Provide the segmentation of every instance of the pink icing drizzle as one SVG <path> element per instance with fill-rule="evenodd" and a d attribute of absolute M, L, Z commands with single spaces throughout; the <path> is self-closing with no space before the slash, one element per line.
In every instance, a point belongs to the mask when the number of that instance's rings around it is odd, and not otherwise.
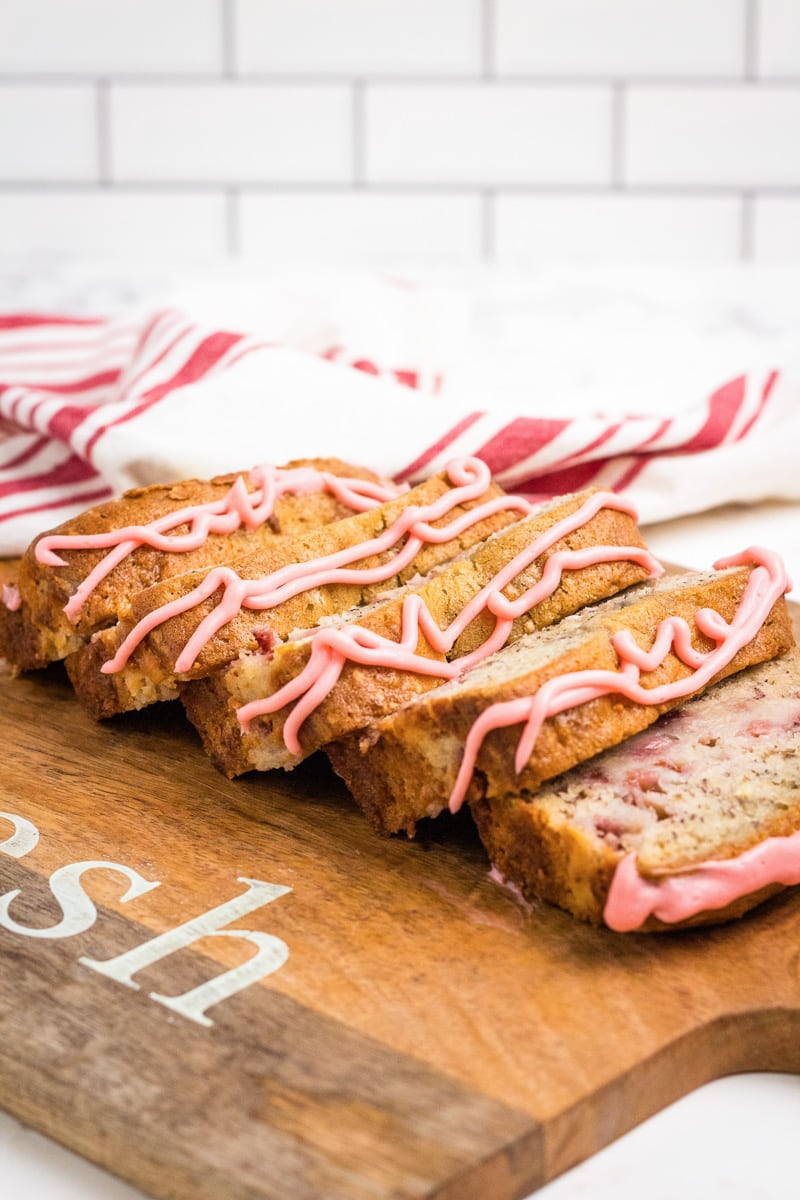
<path fill-rule="evenodd" d="M 175 662 L 174 671 L 179 674 L 189 670 L 208 640 L 244 608 L 261 611 L 270 609 L 305 591 L 337 583 L 374 584 L 390 579 L 411 564 L 424 544 L 441 544 L 459 537 L 466 529 L 501 511 L 514 510 L 527 514 L 534 507 L 521 496 L 500 495 L 477 506 L 441 528 L 433 528 L 430 522 L 443 518 L 455 507 L 478 498 L 488 489 L 491 479 L 488 467 L 476 457 L 452 460 L 446 469 L 453 487 L 429 505 L 409 505 L 393 524 L 377 537 L 309 562 L 292 563 L 264 577 L 252 580 L 240 578 L 231 567 L 218 567 L 211 570 L 197 587 L 190 592 L 153 610 L 132 629 L 115 654 L 101 669 L 105 673 L 114 673 L 122 669 L 135 649 L 150 631 L 175 616 L 195 607 L 222 587 L 223 595 L 219 603 L 200 623 Z M 404 537 L 406 542 L 385 563 L 370 569 L 349 569 L 354 562 L 393 550 Z"/>
<path fill-rule="evenodd" d="M 21 595 L 19 590 L 14 584 L 2 584 L 2 600 L 5 607 L 10 611 L 16 611 L 20 609 L 21 605 Z"/>
<path fill-rule="evenodd" d="M 187 506 L 144 525 L 133 525 L 93 535 L 47 535 L 36 544 L 35 559 L 43 565 L 63 566 L 67 563 L 55 551 L 111 548 L 80 585 L 63 610 L 70 619 L 75 621 L 89 596 L 108 574 L 139 546 L 146 545 L 165 553 L 183 553 L 197 549 L 204 544 L 210 534 L 229 535 L 242 526 L 253 531 L 263 525 L 273 513 L 276 500 L 288 493 L 299 495 L 327 491 L 343 504 L 355 511 L 364 511 L 398 495 L 402 490 L 391 484 L 338 476 L 308 467 L 283 469 L 265 464 L 254 468 L 249 474 L 256 488 L 248 493 L 244 479 L 239 475 L 224 498 L 217 501 Z M 191 526 L 185 534 L 170 535 L 166 532 L 184 524 Z"/>
<path fill-rule="evenodd" d="M 515 769 L 518 774 L 529 760 L 545 719 L 608 694 L 622 695 L 641 705 L 656 705 L 690 695 L 708 683 L 760 629 L 778 598 L 792 587 L 779 555 L 760 547 L 752 547 L 738 555 L 715 562 L 716 569 L 755 563 L 732 622 L 728 623 L 713 609 L 699 609 L 694 616 L 696 628 L 717 645 L 706 653 L 692 647 L 690 626 L 683 618 L 669 617 L 660 622 L 651 651 L 641 650 L 628 630 L 619 631 L 611 640 L 621 664 L 621 670 L 588 670 L 569 673 L 546 682 L 532 697 L 523 697 L 490 705 L 475 722 L 467 735 L 463 758 L 449 802 L 450 811 L 457 812 L 463 802 L 483 739 L 492 730 L 524 723 L 515 758 Z M 686 677 L 654 688 L 643 688 L 639 681 L 641 673 L 654 671 L 666 658 L 671 649 L 693 672 Z"/>
<path fill-rule="evenodd" d="M 720 909 L 737 899 L 775 883 L 790 886 L 800 884 L 800 832 L 788 836 L 770 838 L 733 859 L 704 862 L 692 870 L 654 881 L 644 879 L 638 872 L 635 853 L 628 853 L 616 868 L 604 911 L 604 921 L 612 929 L 621 933 L 638 929 L 651 914 L 667 924 L 682 921 L 704 911 Z"/>
<path fill-rule="evenodd" d="M 650 553 L 639 547 L 595 546 L 576 551 L 560 551 L 549 557 L 540 580 L 512 602 L 501 591 L 559 540 L 583 526 L 604 507 L 637 516 L 633 506 L 610 493 L 595 493 L 572 513 L 535 538 L 468 602 L 447 628 L 442 631 L 418 594 L 406 596 L 402 605 L 400 642 L 394 641 L 357 625 L 335 628 L 324 627 L 314 631 L 310 659 L 301 673 L 271 696 L 252 701 L 236 710 L 243 729 L 255 717 L 277 711 L 293 701 L 298 701 L 284 723 L 283 740 L 292 754 L 302 754 L 298 733 L 304 721 L 323 702 L 337 682 L 346 661 L 374 667 L 380 666 L 448 679 L 456 677 L 506 644 L 513 622 L 556 591 L 564 570 L 577 570 L 603 562 L 625 560 L 636 561 L 656 577 L 664 570 Z M 469 624 L 484 610 L 495 616 L 495 628 L 483 644 L 468 655 L 450 662 L 432 659 L 416 652 L 421 635 L 436 652 L 446 655 Z"/>

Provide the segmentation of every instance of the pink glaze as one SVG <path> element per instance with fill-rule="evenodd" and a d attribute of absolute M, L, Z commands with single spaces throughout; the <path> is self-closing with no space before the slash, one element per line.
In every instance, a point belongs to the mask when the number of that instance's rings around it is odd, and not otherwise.
<path fill-rule="evenodd" d="M 331 493 L 340 503 L 357 512 L 364 511 L 398 495 L 402 490 L 391 484 L 337 476 L 308 467 L 283 469 L 268 465 L 254 467 L 249 476 L 256 487 L 248 493 L 244 479 L 239 475 L 223 499 L 202 504 L 190 505 L 144 525 L 134 525 L 93 535 L 48 535 L 36 544 L 35 557 L 42 565 L 63 566 L 67 563 L 55 551 L 111 548 L 81 584 L 63 610 L 71 620 L 75 620 L 88 597 L 116 566 L 142 544 L 167 553 L 183 553 L 200 548 L 211 534 L 229 535 L 242 526 L 253 531 L 263 525 L 273 513 L 276 500 L 288 493 L 300 495 L 323 491 Z M 166 532 L 183 524 L 191 525 L 187 533 L 168 536 Z"/>
<path fill-rule="evenodd" d="M 638 547 L 594 546 L 578 551 L 560 551 L 549 557 L 540 580 L 512 602 L 501 591 L 557 542 L 585 524 L 604 507 L 622 511 L 636 518 L 635 508 L 611 493 L 595 493 L 572 513 L 535 538 L 469 601 L 446 629 L 441 630 L 420 596 L 415 593 L 404 598 L 401 619 L 401 637 L 399 643 L 356 625 L 334 628 L 323 627 L 314 631 L 310 659 L 300 674 L 271 696 L 253 701 L 236 711 L 243 728 L 256 716 L 276 712 L 293 701 L 298 701 L 284 723 L 284 743 L 293 754 L 300 754 L 299 731 L 304 721 L 323 702 L 337 682 L 346 661 L 450 679 L 456 677 L 502 647 L 508 639 L 514 621 L 553 594 L 561 582 L 563 571 L 582 569 L 603 562 L 625 560 L 639 562 L 653 577 L 663 573 L 663 568 L 649 552 Z M 495 628 L 483 644 L 472 653 L 449 663 L 417 653 L 420 637 L 438 654 L 447 655 L 466 628 L 484 610 L 495 616 Z"/>
<path fill-rule="evenodd" d="M 10 611 L 18 611 L 21 606 L 21 595 L 19 590 L 14 584 L 2 584 L 2 601 L 5 607 Z"/>
<path fill-rule="evenodd" d="M 175 616 L 197 606 L 221 587 L 224 593 L 219 603 L 201 622 L 175 662 L 175 673 L 180 674 L 189 670 L 208 640 L 244 608 L 262 611 L 270 609 L 305 591 L 337 583 L 376 584 L 391 578 L 410 565 L 424 544 L 441 544 L 458 537 L 467 529 L 494 514 L 509 509 L 529 513 L 533 506 L 520 496 L 501 495 L 487 501 L 438 529 L 429 524 L 444 517 L 457 506 L 478 499 L 492 483 L 488 467 L 477 458 L 460 458 L 450 463 L 446 469 L 454 487 L 426 506 L 413 505 L 406 508 L 395 522 L 378 537 L 309 562 L 292 563 L 264 577 L 252 580 L 241 579 L 231 567 L 218 567 L 211 570 L 197 587 L 185 595 L 154 610 L 139 622 L 124 640 L 114 657 L 100 668 L 106 674 L 121 670 L 135 649 L 150 631 Z M 386 562 L 374 568 L 347 569 L 359 560 L 393 550 L 405 538 L 405 543 Z"/>
<path fill-rule="evenodd" d="M 707 684 L 755 636 L 779 598 L 792 587 L 777 553 L 753 546 L 741 554 L 714 563 L 717 569 L 755 563 L 732 622 L 727 623 L 715 610 L 699 609 L 693 618 L 698 631 L 717 643 L 714 649 L 704 653 L 692 648 L 690 625 L 682 618 L 668 617 L 659 624 L 651 651 L 641 650 L 628 630 L 615 634 L 611 640 L 621 664 L 620 671 L 590 670 L 569 673 L 547 681 L 534 695 L 491 704 L 474 723 L 466 738 L 463 758 L 449 802 L 452 813 L 458 811 L 464 799 L 483 740 L 491 730 L 524 723 L 515 758 L 515 769 L 518 774 L 529 760 L 545 719 L 608 694 L 622 695 L 641 705 L 654 705 L 689 696 Z M 689 676 L 658 687 L 645 688 L 640 684 L 640 673 L 653 671 L 665 660 L 671 649 L 693 671 Z"/>
<path fill-rule="evenodd" d="M 720 909 L 771 884 L 790 886 L 800 884 L 800 832 L 788 836 L 770 838 L 735 858 L 719 861 L 707 861 L 688 871 L 654 881 L 647 880 L 639 874 L 635 853 L 628 853 L 616 868 L 604 911 L 604 919 L 609 928 L 619 932 L 629 932 L 641 927 L 650 915 L 670 924 L 685 920 L 701 912 Z"/>

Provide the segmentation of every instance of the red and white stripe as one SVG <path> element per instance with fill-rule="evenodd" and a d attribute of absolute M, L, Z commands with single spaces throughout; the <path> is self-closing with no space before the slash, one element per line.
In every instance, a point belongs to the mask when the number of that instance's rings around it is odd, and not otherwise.
<path fill-rule="evenodd" d="M 113 493 L 99 468 L 110 434 L 118 439 L 130 426 L 133 444 L 137 421 L 181 387 L 226 377 L 243 358 L 270 348 L 254 337 L 235 332 L 201 327 L 179 311 L 163 309 L 144 320 L 113 321 L 38 314 L 0 315 L 0 550 L 6 554 L 23 547 L 37 534 Z M 567 419 L 557 416 L 508 416 L 507 411 L 468 411 L 432 435 L 419 420 L 418 447 L 409 460 L 392 464 L 397 479 L 412 482 L 439 470 L 453 457 L 473 453 L 484 459 L 503 486 L 538 498 L 593 485 L 623 490 L 639 484 L 652 464 L 733 447 L 766 423 L 777 372 L 744 374 L 722 385 L 707 398 L 668 417 L 632 415 Z M 444 379 L 435 369 L 412 363 L 384 363 L 362 346 L 331 345 L 318 356 L 345 368 L 427 394 L 433 419 Z M 386 465 L 386 431 L 382 430 L 381 454 L 367 444 L 354 444 L 353 457 Z M 406 403 L 398 390 L 398 414 Z M 291 411 L 280 416 L 291 421 Z"/>
<path fill-rule="evenodd" d="M 358 370 L 366 374 L 391 380 L 403 386 L 431 394 L 436 394 L 442 389 L 443 377 L 441 373 L 419 366 L 389 366 L 378 362 L 374 357 L 358 354 L 341 345 L 333 345 L 322 351 L 319 355 L 326 360 Z"/>
<path fill-rule="evenodd" d="M 179 312 L 168 310 L 155 313 L 145 322 L 108 322 L 98 319 L 39 314 L 0 314 L 0 546 L 23 546 L 40 530 L 63 520 L 113 493 L 97 467 L 104 438 L 141 416 L 177 389 L 224 373 L 248 355 L 265 348 L 265 343 L 240 333 L 202 328 Z M 370 375 L 388 377 L 405 386 L 437 391 L 442 379 L 414 368 L 383 367 L 364 355 L 334 346 L 322 356 Z"/>
<path fill-rule="evenodd" d="M 668 418 L 632 415 L 611 418 L 595 417 L 573 419 L 528 417 L 500 420 L 488 413 L 473 413 L 455 425 L 398 474 L 412 482 L 441 467 L 453 454 L 474 454 L 486 461 L 498 482 L 508 489 L 541 499 L 595 485 L 620 492 L 630 488 L 652 461 L 671 455 L 695 455 L 710 452 L 744 439 L 765 414 L 778 374 L 774 370 L 737 377 L 714 392 L 705 402 Z"/>

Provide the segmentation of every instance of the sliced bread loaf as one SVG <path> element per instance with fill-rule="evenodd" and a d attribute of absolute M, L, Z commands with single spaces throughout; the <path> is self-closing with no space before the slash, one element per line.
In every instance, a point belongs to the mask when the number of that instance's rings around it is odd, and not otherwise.
<path fill-rule="evenodd" d="M 605 923 L 621 931 L 671 928 L 676 925 L 719 922 L 742 914 L 781 887 L 800 882 L 800 654 L 796 652 L 736 675 L 662 717 L 650 729 L 540 787 L 536 793 L 479 798 L 471 807 L 482 839 L 499 874 L 529 900 L 546 899 L 595 924 Z"/>
<path fill-rule="evenodd" d="M 311 627 L 324 617 L 373 601 L 383 591 L 400 585 L 450 559 L 516 519 L 531 506 L 521 498 L 508 496 L 491 479 L 487 468 L 476 459 L 463 459 L 406 493 L 375 508 L 294 537 L 279 537 L 257 554 L 241 559 L 236 564 L 179 575 L 137 594 L 121 622 L 97 633 L 91 642 L 66 660 L 69 675 L 84 706 L 97 717 L 106 717 L 176 696 L 178 680 L 201 678 L 224 667 L 242 652 L 258 651 L 268 628 L 270 637 L 285 638 L 294 630 Z"/>
<path fill-rule="evenodd" d="M 7 587 L 0 605 L 0 646 L 6 658 L 20 669 L 35 669 L 73 653 L 97 631 L 117 622 L 138 591 L 180 574 L 234 560 L 274 541 L 277 536 L 295 534 L 335 521 L 365 507 L 374 507 L 399 491 L 372 471 L 334 459 L 303 459 L 279 468 L 263 466 L 246 473 L 135 489 L 114 500 L 103 502 L 33 541 L 20 563 L 12 587 Z"/>
<path fill-rule="evenodd" d="M 299 637 L 282 643 L 275 638 L 261 652 L 243 653 L 220 672 L 181 686 L 181 698 L 214 763 L 230 777 L 252 769 L 291 768 L 310 753 L 392 711 L 505 644 L 662 571 L 660 565 L 646 551 L 629 506 L 611 494 L 592 490 L 554 500 L 485 541 L 415 586 L 403 589 L 373 606 L 352 610 Z"/>
<path fill-rule="evenodd" d="M 537 790 L 540 784 L 645 728 L 687 696 L 744 667 L 776 657 L 794 644 L 784 593 L 789 583 L 774 555 L 769 566 L 733 566 L 717 571 L 666 578 L 634 589 L 545 630 L 524 637 L 466 673 L 461 679 L 442 685 L 354 736 L 327 747 L 328 757 L 374 825 L 382 832 L 413 831 L 418 821 L 469 801 Z"/>

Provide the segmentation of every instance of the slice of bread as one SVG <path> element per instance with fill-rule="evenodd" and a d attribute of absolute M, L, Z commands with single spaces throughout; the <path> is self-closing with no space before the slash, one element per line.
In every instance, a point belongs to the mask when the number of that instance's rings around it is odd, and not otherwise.
<path fill-rule="evenodd" d="M 536 790 L 544 782 L 647 727 L 681 700 L 674 698 L 650 705 L 614 692 L 576 700 L 545 719 L 532 746 L 516 768 L 525 721 L 535 699 L 572 680 L 575 672 L 606 672 L 615 686 L 624 684 L 616 644 L 620 635 L 630 636 L 642 652 L 651 650 L 662 622 L 681 617 L 687 624 L 693 652 L 710 653 L 717 643 L 699 630 L 700 613 L 711 609 L 727 623 L 734 620 L 750 580 L 752 567 L 732 567 L 725 570 L 665 578 L 651 585 L 643 585 L 537 633 L 527 635 L 466 673 L 461 679 L 444 684 L 352 737 L 326 747 L 331 762 L 376 828 L 385 834 L 404 830 L 411 835 L 420 819 L 438 815 L 453 799 L 459 784 L 470 802 Z M 776 657 L 794 644 L 789 615 L 782 594 L 748 642 L 706 682 L 711 683 L 747 666 Z M 706 686 L 671 646 L 658 666 L 642 671 L 639 682 L 646 691 L 682 680 L 688 695 Z M 474 760 L 464 754 L 474 727 L 480 730 L 489 721 L 487 732 L 476 747 Z M 511 713 L 499 727 L 491 726 L 495 713 Z"/>
<path fill-rule="evenodd" d="M 535 794 L 519 793 L 477 799 L 471 806 L 480 835 L 499 874 L 530 900 L 545 899 L 594 924 L 607 923 L 618 929 L 662 929 L 686 924 L 715 923 L 740 915 L 787 884 L 800 882 L 800 655 L 796 652 L 738 674 L 661 717 L 650 729 L 543 785 Z"/>
<path fill-rule="evenodd" d="M 19 609 L 21 602 L 17 585 L 19 575 L 20 559 L 0 560 L 0 670 L 17 674 L 19 669 L 10 661 L 13 650 L 14 633 L 20 620 Z"/>
<path fill-rule="evenodd" d="M 492 652 L 491 636 L 499 629 L 499 645 L 551 624 L 589 604 L 595 603 L 660 571 L 658 563 L 648 556 L 633 518 L 612 495 L 592 490 L 559 498 L 496 534 L 425 580 L 367 608 L 353 610 L 302 637 L 268 646 L 264 652 L 243 653 L 220 672 L 181 686 L 181 697 L 211 759 L 229 777 L 254 769 L 291 768 L 315 750 L 368 724 L 435 686 L 449 674 L 447 666 L 469 656 L 472 661 Z M 425 662 L 404 666 L 392 664 L 410 614 L 411 596 L 442 635 L 441 643 L 433 646 L 422 621 L 411 623 L 410 658 L 421 657 Z M 546 563 L 559 568 L 539 589 L 541 598 L 523 606 L 519 616 L 502 629 L 489 607 L 498 594 L 514 603 L 541 582 Z M 243 731 L 236 711 L 248 704 L 260 709 L 270 696 L 278 703 L 285 688 L 292 698 L 249 721 Z M 307 712 L 296 745 L 292 715 Z M 467 604 L 478 610 L 462 628 L 458 617 L 471 614 Z M 328 673 L 331 688 L 322 696 L 323 673 Z M 297 688 L 303 706 L 295 706 Z"/>
<path fill-rule="evenodd" d="M 113 547 L 70 547 L 70 539 L 103 537 L 129 527 L 144 527 L 195 506 L 223 505 L 238 479 L 249 497 L 264 485 L 255 472 L 220 476 L 210 480 L 188 480 L 127 491 L 122 497 L 96 506 L 36 539 L 22 558 L 15 577 L 15 608 L 0 602 L 0 645 L 6 658 L 21 670 L 36 669 L 76 651 L 98 630 L 116 623 L 138 591 L 182 573 L 234 560 L 274 541 L 277 536 L 298 533 L 344 518 L 353 508 L 326 485 L 326 476 L 369 484 L 384 499 L 398 490 L 370 470 L 335 459 L 301 459 L 271 471 L 278 490 L 275 502 L 265 519 L 254 527 L 244 522 L 227 534 L 211 532 L 197 548 L 172 553 L 143 543 L 130 551 L 81 600 L 81 591 Z M 49 545 L 59 562 L 41 562 L 42 553 Z M 168 530 L 173 537 L 187 534 L 189 522 Z M 300 490 L 281 492 L 283 484 L 295 486 Z"/>
<path fill-rule="evenodd" d="M 530 506 L 520 499 L 506 495 L 477 460 L 460 460 L 457 464 L 383 505 L 294 537 L 281 537 L 255 555 L 237 561 L 235 570 L 219 569 L 216 576 L 204 570 L 176 576 L 137 594 L 121 622 L 97 633 L 91 642 L 67 659 L 67 671 L 81 701 L 94 716 L 102 718 L 177 696 L 178 681 L 201 678 L 226 666 L 243 652 L 258 651 L 266 640 L 285 639 L 293 630 L 312 627 L 322 618 L 371 602 L 381 593 L 428 572 L 517 519 Z M 256 597 L 252 607 L 234 600 L 229 619 L 222 619 L 223 606 L 245 580 Z M 399 529 L 419 517 L 430 526 L 430 541 Z M 196 654 L 191 650 L 192 638 L 201 640 Z M 190 664 L 180 665 L 189 645 Z M 445 515 L 425 517 L 440 510 Z"/>

